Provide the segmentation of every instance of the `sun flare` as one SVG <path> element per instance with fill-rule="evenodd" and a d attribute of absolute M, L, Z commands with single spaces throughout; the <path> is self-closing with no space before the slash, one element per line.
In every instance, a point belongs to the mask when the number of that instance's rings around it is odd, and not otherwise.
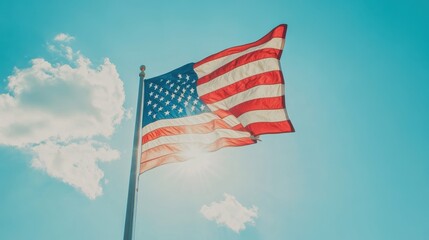
<path fill-rule="evenodd" d="M 182 153 L 187 160 L 178 164 L 177 168 L 180 174 L 184 176 L 203 176 L 208 174 L 213 171 L 214 163 L 213 159 L 210 156 L 210 152 L 206 152 L 199 149 L 191 149 Z"/>

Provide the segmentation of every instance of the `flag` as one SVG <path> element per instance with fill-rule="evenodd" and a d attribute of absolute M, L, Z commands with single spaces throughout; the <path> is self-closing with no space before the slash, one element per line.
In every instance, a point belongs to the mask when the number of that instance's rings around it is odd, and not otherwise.
<path fill-rule="evenodd" d="M 261 134 L 267 134 L 293 132 L 294 129 L 285 109 L 284 82 L 279 60 L 284 47 L 287 25 L 281 24 L 256 42 L 230 48 L 210 56 L 198 62 L 185 65 L 168 73 L 144 81 L 144 96 L 141 133 L 142 141 L 142 152 L 140 166 L 140 173 L 164 164 L 183 161 L 192 157 L 192 153 L 196 151 L 215 151 L 224 147 L 254 144 Z"/>

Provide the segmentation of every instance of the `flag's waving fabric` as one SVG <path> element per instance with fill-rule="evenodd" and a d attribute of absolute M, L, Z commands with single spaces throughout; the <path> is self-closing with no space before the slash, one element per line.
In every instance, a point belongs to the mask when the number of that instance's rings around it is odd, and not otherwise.
<path fill-rule="evenodd" d="M 143 121 L 142 136 L 142 156 L 140 166 L 140 173 L 166 163 L 182 161 L 188 159 L 195 150 L 202 151 L 214 151 L 227 146 L 241 146 L 255 143 L 256 137 L 262 134 L 291 132 L 295 131 L 285 110 L 284 83 L 279 61 L 285 43 L 286 25 L 280 25 L 258 41 L 244 45 L 230 48 L 210 56 L 196 63 L 190 63 L 166 74 L 153 78 L 144 81 Z"/>

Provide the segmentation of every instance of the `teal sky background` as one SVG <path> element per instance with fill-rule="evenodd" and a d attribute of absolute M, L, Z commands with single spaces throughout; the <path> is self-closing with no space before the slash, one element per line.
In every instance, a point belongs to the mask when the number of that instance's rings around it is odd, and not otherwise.
<path fill-rule="evenodd" d="M 286 98 L 288 113 L 296 129 L 295 133 L 263 136 L 257 145 L 226 149 L 202 157 L 201 161 L 210 162 L 203 169 L 197 161 L 163 166 L 141 175 L 140 182 L 135 239 L 185 239 L 190 240 L 247 239 L 325 240 L 340 239 L 406 239 L 423 240 L 429 237 L 429 111 L 429 1 L 398 1 L 291 1 L 287 0 L 245 1 L 31 1 L 0 1 L 0 94 L 8 94 L 7 80 L 15 67 L 22 69 L 29 68 L 31 59 L 44 58 L 52 63 L 63 61 L 47 50 L 47 45 L 58 33 L 66 33 L 76 38 L 70 44 L 74 50 L 79 50 L 98 67 L 106 56 L 115 66 L 124 84 L 125 96 L 124 107 L 134 113 L 136 108 L 139 66 L 146 64 L 146 77 L 154 77 L 227 48 L 255 41 L 283 22 L 288 24 L 285 49 L 281 61 L 286 83 Z M 98 163 L 108 181 L 102 180 L 103 194 L 92 200 L 77 190 L 31 165 L 33 153 L 26 148 L 0 145 L 0 239 L 82 239 L 121 239 L 123 234 L 134 121 L 133 115 L 122 120 L 110 138 L 98 137 L 120 152 L 120 158 L 114 161 Z M 233 195 L 245 207 L 257 206 L 259 216 L 239 234 L 206 218 L 199 212 L 202 206 L 223 200 L 223 193 Z"/>

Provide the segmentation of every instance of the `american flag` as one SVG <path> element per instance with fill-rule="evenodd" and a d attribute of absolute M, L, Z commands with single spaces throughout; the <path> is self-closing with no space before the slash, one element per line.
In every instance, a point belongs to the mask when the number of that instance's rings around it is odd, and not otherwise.
<path fill-rule="evenodd" d="M 196 63 L 190 63 L 168 73 L 144 81 L 143 124 L 142 133 L 142 156 L 140 164 L 140 173 L 161 165 L 167 163 L 184 161 L 192 157 L 189 153 L 197 149 L 201 151 L 215 151 L 226 146 L 241 146 L 255 143 L 259 135 L 263 134 L 293 132 L 294 129 L 288 117 L 285 106 L 284 89 L 284 82 L 279 61 L 284 45 L 287 25 L 283 24 L 277 27 L 258 41 L 244 45 L 230 48 L 210 56 Z"/>

